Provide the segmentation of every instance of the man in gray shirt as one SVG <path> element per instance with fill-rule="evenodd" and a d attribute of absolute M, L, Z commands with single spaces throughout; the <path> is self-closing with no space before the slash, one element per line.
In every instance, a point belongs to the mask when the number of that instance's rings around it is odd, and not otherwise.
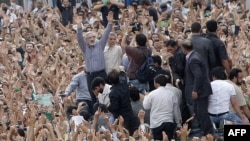
<path fill-rule="evenodd" d="M 93 107 L 91 96 L 89 92 L 89 90 L 88 88 L 86 75 L 84 71 L 81 72 L 75 75 L 72 79 L 70 83 L 67 87 L 65 91 L 65 95 L 68 96 L 74 91 L 76 90 L 76 103 L 77 105 L 82 102 L 85 102 L 87 104 L 88 108 L 87 108 L 90 113 L 94 112 L 92 111 Z"/>
<path fill-rule="evenodd" d="M 84 38 L 82 32 L 82 27 L 81 23 L 78 24 L 77 35 L 78 42 L 81 49 L 83 53 L 85 58 L 84 59 L 86 63 L 85 65 L 86 67 L 87 80 L 89 89 L 91 94 L 93 104 L 94 103 L 96 102 L 96 98 L 91 90 L 91 84 L 92 80 L 96 77 L 101 77 L 105 80 L 107 79 L 107 75 L 105 71 L 105 70 L 104 49 L 108 39 L 110 33 L 112 29 L 113 19 L 113 12 L 109 12 L 107 19 L 108 19 L 108 24 L 101 38 L 98 40 L 96 35 L 95 33 L 91 31 L 86 33 Z"/>

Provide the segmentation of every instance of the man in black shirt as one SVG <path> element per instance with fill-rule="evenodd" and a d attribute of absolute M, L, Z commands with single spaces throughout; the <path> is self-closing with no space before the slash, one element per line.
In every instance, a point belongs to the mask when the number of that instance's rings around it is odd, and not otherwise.
<path fill-rule="evenodd" d="M 111 91 L 109 95 L 110 100 L 110 104 L 108 108 L 108 109 L 113 115 L 115 119 L 119 118 L 119 116 L 122 116 L 124 119 L 124 127 L 129 130 L 130 135 L 133 135 L 134 131 L 138 129 L 139 125 L 139 120 L 133 113 L 133 111 L 130 103 L 129 88 L 127 82 L 127 77 L 124 71 L 124 69 L 120 68 L 120 70 L 113 69 L 108 75 L 108 79 L 111 84 L 112 84 Z"/>
<path fill-rule="evenodd" d="M 109 11 L 112 11 L 114 14 L 114 20 L 119 20 L 119 12 L 120 8 L 124 8 L 125 6 L 123 1 L 121 0 L 106 0 L 102 1 L 99 1 L 93 8 L 93 10 L 99 11 L 100 10 L 102 14 L 103 23 L 102 21 L 102 23 L 104 27 L 106 27 L 108 22 L 107 19 L 107 18 Z"/>
<path fill-rule="evenodd" d="M 141 0 L 141 4 L 143 7 L 144 8 L 147 10 L 148 10 L 149 14 L 149 16 L 152 16 L 154 21 L 155 21 L 156 24 L 158 20 L 158 15 L 157 11 L 154 7 L 153 8 L 151 3 L 150 0 Z"/>
<path fill-rule="evenodd" d="M 227 51 L 225 45 L 216 34 L 217 28 L 217 22 L 213 20 L 208 20 L 206 24 L 207 32 L 206 38 L 207 38 L 212 42 L 212 46 L 214 51 L 215 57 L 215 61 L 216 63 L 214 67 L 220 66 L 224 67 L 228 75 L 230 71 L 230 62 Z"/>

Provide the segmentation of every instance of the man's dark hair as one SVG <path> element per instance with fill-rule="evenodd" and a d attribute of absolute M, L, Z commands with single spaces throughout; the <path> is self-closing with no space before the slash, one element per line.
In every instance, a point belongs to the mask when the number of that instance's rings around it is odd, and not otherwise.
<path fill-rule="evenodd" d="M 88 111 L 84 110 L 82 110 L 79 114 L 85 119 L 83 120 L 90 121 L 91 117 L 91 115 Z"/>
<path fill-rule="evenodd" d="M 160 67 L 162 64 L 162 60 L 160 56 L 158 55 L 154 55 L 153 57 L 152 55 L 153 62 L 158 64 Z"/>
<path fill-rule="evenodd" d="M 165 46 L 169 46 L 174 47 L 178 44 L 177 43 L 175 40 L 168 40 L 170 41 L 166 41 L 164 42 Z"/>
<path fill-rule="evenodd" d="M 170 74 L 169 74 L 165 75 L 165 76 L 167 80 L 167 83 L 171 83 L 171 79 L 172 79 Z"/>
<path fill-rule="evenodd" d="M 192 22 L 191 28 L 191 32 L 194 33 L 199 33 L 201 29 L 201 24 L 198 22 L 194 22 L 193 24 Z"/>
<path fill-rule="evenodd" d="M 70 106 L 69 108 L 68 106 L 67 113 L 72 114 L 74 113 L 72 113 L 74 109 L 77 110 L 77 107 L 75 106 Z"/>
<path fill-rule="evenodd" d="M 230 71 L 229 76 L 230 81 L 231 80 L 235 77 L 238 77 L 238 74 L 242 72 L 242 70 L 238 68 L 234 68 Z"/>
<path fill-rule="evenodd" d="M 108 75 L 108 80 L 110 84 L 118 84 L 119 83 L 119 79 L 120 73 L 118 70 L 114 69 L 112 69 L 110 73 Z"/>
<path fill-rule="evenodd" d="M 141 5 L 151 6 L 149 5 L 151 5 L 151 1 L 149 0 L 141 0 Z"/>
<path fill-rule="evenodd" d="M 210 20 L 206 22 L 206 25 L 208 32 L 216 32 L 217 28 L 217 22 L 214 20 Z"/>
<path fill-rule="evenodd" d="M 193 46 L 191 40 L 187 40 L 189 39 L 185 40 L 184 40 L 181 45 L 182 45 L 182 47 L 186 50 L 190 51 L 193 50 Z"/>
<path fill-rule="evenodd" d="M 99 103 L 99 107 L 101 110 L 101 112 L 108 113 L 108 107 L 104 104 Z"/>
<path fill-rule="evenodd" d="M 211 70 L 211 72 L 210 72 L 212 77 L 214 77 L 219 80 L 226 80 L 227 78 L 225 71 L 225 69 L 223 67 L 219 66 L 220 67 L 216 67 Z"/>
<path fill-rule="evenodd" d="M 137 34 L 136 37 L 136 43 L 140 46 L 146 46 L 147 38 L 144 34 Z"/>
<path fill-rule="evenodd" d="M 166 86 L 167 82 L 167 79 L 165 75 L 161 74 L 157 75 L 154 79 L 155 83 L 161 84 L 159 85 L 161 86 Z"/>
<path fill-rule="evenodd" d="M 91 84 L 91 88 L 93 91 L 96 87 L 100 86 L 100 84 L 106 85 L 105 84 L 105 80 L 101 77 L 95 77 L 92 82 Z"/>
<path fill-rule="evenodd" d="M 140 100 L 140 93 L 138 89 L 134 86 L 130 86 L 129 89 L 130 97 L 133 102 L 135 102 L 139 100 Z"/>

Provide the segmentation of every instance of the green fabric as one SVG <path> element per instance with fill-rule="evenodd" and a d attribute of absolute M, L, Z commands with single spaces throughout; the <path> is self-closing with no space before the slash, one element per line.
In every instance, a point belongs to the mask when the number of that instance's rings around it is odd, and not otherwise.
<path fill-rule="evenodd" d="M 109 5 L 108 4 L 108 0 L 103 0 L 104 7 L 105 6 Z"/>
<path fill-rule="evenodd" d="M 166 26 L 170 24 L 170 20 L 165 20 L 167 21 L 160 21 L 162 22 L 158 23 L 158 26 L 162 27 L 161 28 Z"/>

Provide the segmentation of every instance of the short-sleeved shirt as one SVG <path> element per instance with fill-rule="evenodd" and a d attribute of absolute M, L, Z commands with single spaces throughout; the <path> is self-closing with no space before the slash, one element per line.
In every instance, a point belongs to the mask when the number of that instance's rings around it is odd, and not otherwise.
<path fill-rule="evenodd" d="M 216 62 L 215 66 L 216 64 L 215 68 L 217 66 L 222 66 L 222 62 L 223 60 L 227 60 L 229 59 L 227 51 L 224 43 L 219 39 L 217 35 L 212 33 L 208 33 L 206 36 L 206 38 L 208 38 L 212 43 L 215 55 Z"/>
<path fill-rule="evenodd" d="M 238 86 L 233 82 L 229 80 L 227 80 L 227 82 L 233 85 L 235 89 L 236 95 L 236 99 L 237 103 L 239 106 L 243 106 L 247 104 L 246 103 L 243 93 L 243 92 L 239 86 Z M 233 111 L 233 108 L 230 109 Z"/>

